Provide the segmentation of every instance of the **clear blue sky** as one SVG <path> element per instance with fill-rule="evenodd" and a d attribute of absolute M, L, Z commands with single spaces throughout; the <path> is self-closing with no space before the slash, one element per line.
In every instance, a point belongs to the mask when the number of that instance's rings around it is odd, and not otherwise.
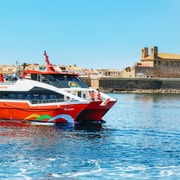
<path fill-rule="evenodd" d="M 0 64 L 15 64 L 17 60 L 20 64 L 25 63 L 35 63 L 44 64 L 44 58 L 43 53 L 46 49 L 52 64 L 75 65 L 85 68 L 92 68 L 96 69 L 105 68 L 122 69 L 128 66 L 132 66 L 135 62 L 140 61 L 140 55 L 142 47 L 147 47 L 158 46 L 159 52 L 163 52 L 180 54 L 180 0 L 0 0 Z"/>

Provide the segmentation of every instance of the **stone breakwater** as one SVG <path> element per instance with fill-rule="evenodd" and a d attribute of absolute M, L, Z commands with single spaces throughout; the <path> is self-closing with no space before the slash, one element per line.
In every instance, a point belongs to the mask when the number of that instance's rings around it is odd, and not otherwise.
<path fill-rule="evenodd" d="M 91 77 L 87 77 L 82 79 L 90 86 L 94 88 L 99 88 L 101 91 L 106 92 L 133 93 L 159 93 L 157 94 L 163 93 L 180 94 L 180 78 L 127 78 L 107 77 L 103 77 L 95 79 L 93 76 L 93 81 Z"/>
<path fill-rule="evenodd" d="M 172 89 L 152 89 L 146 90 L 142 89 L 138 89 L 136 90 L 121 91 L 111 91 L 105 90 L 107 91 L 102 90 L 103 92 L 107 92 L 120 93 L 127 93 L 142 94 L 180 94 L 180 90 Z"/>

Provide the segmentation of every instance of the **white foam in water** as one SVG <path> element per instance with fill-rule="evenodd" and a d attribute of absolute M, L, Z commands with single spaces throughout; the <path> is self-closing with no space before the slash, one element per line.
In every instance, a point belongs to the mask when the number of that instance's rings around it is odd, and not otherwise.
<path fill-rule="evenodd" d="M 34 179 L 30 177 L 26 175 L 25 176 L 27 169 L 21 168 L 20 167 L 20 172 L 15 175 L 16 178 L 14 178 L 15 180 L 18 176 L 19 178 L 20 179 L 30 180 Z"/>
<path fill-rule="evenodd" d="M 46 160 L 51 161 L 55 161 L 57 159 L 55 158 L 49 158 Z"/>
<path fill-rule="evenodd" d="M 51 122 L 50 123 L 44 122 L 46 123 L 42 122 L 31 122 L 32 125 L 41 125 L 50 126 L 54 126 L 56 124 Z"/>
<path fill-rule="evenodd" d="M 20 171 L 23 173 L 27 172 L 26 171 L 26 169 L 20 168 Z"/>
<path fill-rule="evenodd" d="M 52 177 L 59 178 L 61 177 L 61 175 L 53 173 L 52 176 Z"/>
<path fill-rule="evenodd" d="M 160 170 L 160 175 L 163 176 L 171 176 L 175 173 L 171 170 L 162 170 L 161 172 Z"/>
<path fill-rule="evenodd" d="M 131 173 L 127 173 L 124 172 L 120 173 L 120 177 L 127 178 L 133 178 L 134 177 L 135 179 L 135 175 Z M 117 174 L 114 175 L 117 176 Z"/>
<path fill-rule="evenodd" d="M 167 166 L 163 167 L 153 167 L 158 170 L 159 170 L 159 173 L 160 177 L 171 177 L 169 176 L 175 177 L 173 176 L 178 177 L 180 177 L 180 167 L 178 166 Z"/>
<path fill-rule="evenodd" d="M 73 174 L 71 173 L 67 173 L 63 175 L 66 177 L 70 177 L 68 178 L 73 177 L 78 177 L 92 174 L 96 174 L 97 172 L 101 172 L 101 169 L 97 169 L 97 170 L 90 171 L 78 172 L 74 172 Z"/>
<path fill-rule="evenodd" d="M 180 167 L 178 166 L 168 166 L 166 167 L 160 167 L 161 171 L 160 169 L 160 176 L 164 177 L 173 176 L 179 177 L 180 175 Z"/>
<path fill-rule="evenodd" d="M 143 171 L 147 169 L 145 166 L 141 165 L 137 165 L 135 166 L 129 166 L 128 165 L 127 170 L 135 171 L 139 171 L 143 170 Z"/>

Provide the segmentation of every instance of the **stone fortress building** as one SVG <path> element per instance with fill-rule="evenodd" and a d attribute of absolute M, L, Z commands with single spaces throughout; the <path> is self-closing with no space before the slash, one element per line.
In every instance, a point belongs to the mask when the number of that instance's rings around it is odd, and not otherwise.
<path fill-rule="evenodd" d="M 150 50 L 146 47 L 143 48 L 141 52 L 141 57 L 140 62 L 136 62 L 133 67 L 128 67 L 124 69 L 121 73 L 121 77 L 124 78 L 141 78 L 139 77 L 146 78 L 180 78 L 180 55 L 174 54 L 164 53 L 160 53 L 158 52 L 158 48 L 159 47 L 155 46 L 150 49 Z"/>

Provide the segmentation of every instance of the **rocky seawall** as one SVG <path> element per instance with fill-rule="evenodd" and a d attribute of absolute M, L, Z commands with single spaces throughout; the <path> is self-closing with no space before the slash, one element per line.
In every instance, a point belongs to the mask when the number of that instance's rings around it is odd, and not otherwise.
<path fill-rule="evenodd" d="M 127 93 L 142 94 L 180 94 L 180 90 L 172 89 L 156 89 L 152 90 L 152 89 L 147 90 L 143 89 L 138 89 L 134 90 L 122 91 L 113 91 L 113 93 Z M 101 91 L 106 92 L 111 92 L 107 90 L 103 91 L 105 90 L 103 90 Z"/>
<path fill-rule="evenodd" d="M 106 92 L 110 92 L 129 93 L 172 93 L 179 94 L 180 92 L 180 79 L 156 79 L 138 78 L 129 79 L 125 78 L 104 78 L 99 80 L 99 87 L 102 91 Z"/>
<path fill-rule="evenodd" d="M 101 90 L 99 91 L 107 92 L 126 93 L 165 93 L 180 94 L 180 78 L 126 78 L 108 77 L 100 77 L 102 78 L 97 78 L 96 83 L 96 89 L 97 87 Z M 83 78 L 83 79 L 89 86 L 93 87 L 92 82 L 90 77 L 85 77 L 87 78 Z"/>

